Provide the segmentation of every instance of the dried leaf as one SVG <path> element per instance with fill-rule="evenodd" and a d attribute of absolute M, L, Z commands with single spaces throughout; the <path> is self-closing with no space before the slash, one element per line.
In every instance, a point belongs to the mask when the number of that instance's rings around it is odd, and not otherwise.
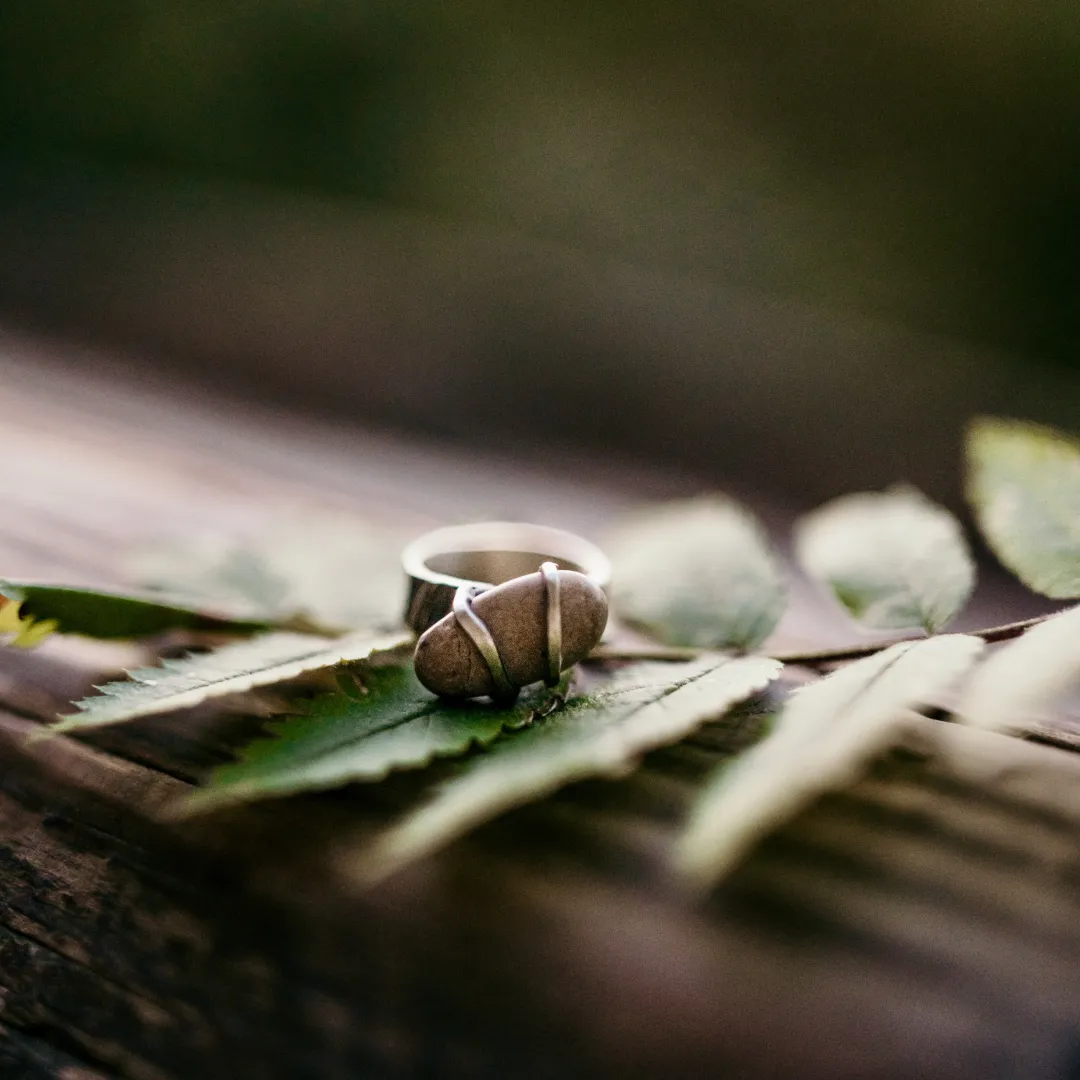
<path fill-rule="evenodd" d="M 922 641 L 901 643 L 843 668 L 824 679 L 795 692 L 768 736 L 750 751 L 718 772 L 699 798 L 677 850 L 676 865 L 682 876 L 699 888 L 709 887 L 733 868 L 759 840 L 795 816 L 823 793 L 853 783 L 871 762 L 893 743 L 905 710 L 930 702 L 969 668 L 984 645 L 978 638 L 947 634 Z"/>
<path fill-rule="evenodd" d="M 166 602 L 159 598 L 76 587 L 20 582 L 0 581 L 0 596 L 22 604 L 21 613 L 37 621 L 54 621 L 56 631 L 103 639 L 140 638 L 175 630 L 211 631 L 248 634 L 267 629 L 266 622 L 233 619 L 185 605 Z"/>
<path fill-rule="evenodd" d="M 1080 608 L 1073 608 L 1026 631 L 1020 638 L 1001 647 L 976 670 L 961 699 L 957 714 L 968 724 L 996 731 L 1020 733 L 1051 721 L 1053 708 L 1080 685 Z"/>
<path fill-rule="evenodd" d="M 1047 596 L 1060 599 L 1080 597 L 1080 444 L 1051 428 L 1024 422 L 986 418 L 973 422 L 967 436 L 967 494 L 982 533 L 1001 562 L 1033 590 Z"/>
<path fill-rule="evenodd" d="M 143 585 L 204 603 L 212 603 L 238 615 L 279 624 L 296 622 L 332 632 L 357 628 L 392 629 L 400 625 L 403 591 L 400 552 L 407 534 L 353 517 L 316 515 L 308 512 L 264 524 L 258 535 L 242 539 L 214 534 L 139 550 L 131 559 L 133 574 Z"/>
<path fill-rule="evenodd" d="M 336 639 L 289 633 L 274 633 L 229 645 L 208 653 L 196 654 L 180 660 L 165 660 L 161 666 L 131 671 L 129 680 L 114 682 L 99 688 L 103 693 L 75 703 L 81 712 L 64 717 L 49 732 L 80 731 L 190 707 L 209 699 L 242 692 L 295 678 L 301 674 L 368 657 L 372 652 L 394 648 L 409 640 L 400 634 L 377 636 L 360 633 Z"/>
<path fill-rule="evenodd" d="M 305 713 L 275 725 L 274 737 L 250 744 L 237 762 L 216 769 L 205 786 L 194 792 L 178 809 L 183 814 L 202 812 L 229 804 L 339 786 L 356 781 L 377 781 L 392 770 L 422 768 L 434 759 L 463 754 L 473 745 L 491 743 L 506 728 L 520 727 L 528 722 L 539 692 L 524 697 L 510 709 L 472 702 L 453 706 L 433 697 L 417 680 L 409 663 L 365 670 L 360 693 L 352 686 L 316 699 Z"/>
<path fill-rule="evenodd" d="M 781 664 L 766 658 L 735 659 L 712 657 L 686 664 L 642 664 L 627 669 L 596 693 L 570 700 L 561 711 L 523 731 L 500 740 L 489 751 L 466 764 L 460 773 L 437 791 L 432 800 L 395 825 L 355 869 L 365 881 L 378 880 L 445 845 L 480 824 L 513 808 L 542 798 L 575 781 L 595 776 L 617 777 L 631 770 L 645 752 L 677 741 L 765 687 L 779 674 Z"/>
<path fill-rule="evenodd" d="M 785 608 L 786 590 L 783 574 L 759 523 L 745 508 L 725 497 L 715 496 L 669 503 L 635 515 L 612 537 L 609 548 L 614 566 L 613 602 L 621 617 L 670 645 L 750 650 L 763 643 L 776 625 Z"/>
<path fill-rule="evenodd" d="M 924 628 L 929 633 L 937 632 L 957 614 L 969 597 L 975 582 L 975 567 L 958 521 L 947 511 L 931 502 L 914 489 L 903 488 L 881 493 L 861 493 L 838 498 L 803 518 L 796 527 L 796 554 L 808 575 L 826 585 L 855 618 L 874 629 Z"/>

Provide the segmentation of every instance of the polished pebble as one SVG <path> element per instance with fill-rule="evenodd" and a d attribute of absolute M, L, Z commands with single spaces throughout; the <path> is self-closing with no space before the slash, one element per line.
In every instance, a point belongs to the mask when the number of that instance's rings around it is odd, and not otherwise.
<path fill-rule="evenodd" d="M 497 586 L 473 598 L 473 610 L 486 624 L 498 648 L 508 677 L 518 688 L 543 680 L 547 669 L 547 623 L 545 587 L 542 575 L 534 572 Z M 416 674 L 421 683 L 434 693 L 447 698 L 466 698 L 492 694 L 495 689 L 491 674 L 480 653 L 451 613 L 429 628 L 418 640 L 414 657 Z M 608 602 L 603 590 L 586 576 L 574 571 L 560 570 L 563 670 L 584 659 L 600 640 L 607 624 Z"/>

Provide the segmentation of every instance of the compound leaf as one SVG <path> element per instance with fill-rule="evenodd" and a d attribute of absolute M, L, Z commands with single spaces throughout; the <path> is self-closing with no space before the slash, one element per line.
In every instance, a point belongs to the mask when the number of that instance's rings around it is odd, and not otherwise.
<path fill-rule="evenodd" d="M 238 761 L 216 769 L 205 786 L 192 793 L 178 810 L 185 815 L 239 802 L 336 787 L 351 782 L 381 780 L 393 769 L 422 768 L 434 759 L 462 754 L 474 745 L 491 743 L 504 729 L 523 726 L 531 717 L 535 694 L 525 696 L 509 709 L 475 702 L 447 704 L 432 696 L 416 679 L 411 663 L 371 668 L 363 672 L 358 690 L 347 688 L 317 698 L 305 712 L 275 725 L 274 737 L 249 744 Z"/>
<path fill-rule="evenodd" d="M 368 854 L 361 856 L 355 872 L 367 882 L 375 881 L 440 848 L 475 827 L 515 807 L 543 798 L 571 782 L 597 776 L 617 777 L 630 771 L 645 752 L 676 742 L 764 688 L 780 673 L 780 663 L 764 658 L 734 659 L 714 656 L 685 664 L 644 663 L 624 670 L 598 692 L 569 700 L 563 710 L 494 744 L 490 751 L 467 762 L 459 774 L 437 790 L 433 798 L 388 831 Z"/>
<path fill-rule="evenodd" d="M 901 629 L 919 627 L 932 634 L 952 620 L 970 596 L 975 580 L 975 567 L 958 521 L 947 511 L 931 502 L 914 489 L 901 488 L 881 493 L 859 493 L 838 498 L 803 518 L 796 527 L 796 554 L 808 575 L 826 585 L 855 618 L 874 629 Z"/>
<path fill-rule="evenodd" d="M 997 557 L 1031 589 L 1048 597 L 1063 599 L 1080 597 L 1080 444 L 1051 428 L 1019 421 L 985 418 L 973 422 L 967 434 L 967 494 L 981 531 Z"/>
<path fill-rule="evenodd" d="M 781 617 L 786 603 L 786 586 L 783 574 L 758 521 L 741 505 L 721 495 L 673 502 L 634 515 L 611 537 L 610 550 L 614 567 L 613 600 L 620 617 L 669 645 L 752 651 L 768 637 Z"/>
<path fill-rule="evenodd" d="M 904 710 L 930 702 L 968 669 L 984 646 L 978 638 L 960 635 L 947 635 L 899 644 L 845 667 L 818 682 L 794 692 L 766 739 L 717 773 L 699 797 L 677 850 L 676 865 L 682 876 L 697 887 L 707 888 L 732 869 L 760 839 L 798 814 L 824 792 L 848 785 L 859 777 L 869 763 L 891 745 L 903 720 Z"/>

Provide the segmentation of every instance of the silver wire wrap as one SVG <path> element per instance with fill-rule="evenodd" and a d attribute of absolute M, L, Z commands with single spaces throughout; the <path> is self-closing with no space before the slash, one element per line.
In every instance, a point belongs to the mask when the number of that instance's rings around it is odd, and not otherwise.
<path fill-rule="evenodd" d="M 559 684 L 562 668 L 562 627 L 561 604 L 561 584 L 557 565 L 550 561 L 545 561 L 540 568 L 545 587 L 547 624 L 547 653 L 548 671 L 544 681 L 549 688 Z"/>
<path fill-rule="evenodd" d="M 456 590 L 453 601 L 453 612 L 458 625 L 462 628 L 479 651 L 489 670 L 496 688 L 495 699 L 511 701 L 517 697 L 519 690 L 509 679 L 494 639 L 483 620 L 476 614 L 471 605 L 473 596 L 482 590 L 475 587 L 464 586 Z"/>
<path fill-rule="evenodd" d="M 456 621 L 476 647 L 488 668 L 495 686 L 495 698 L 500 701 L 513 701 L 521 690 L 509 680 L 503 661 L 491 632 L 472 607 L 473 598 L 486 590 L 479 586 L 461 586 L 454 594 L 452 609 Z M 546 560 L 539 569 L 545 586 L 547 672 L 544 678 L 545 685 L 552 687 L 558 685 L 561 677 L 563 660 L 562 643 L 561 586 L 557 564 Z"/>

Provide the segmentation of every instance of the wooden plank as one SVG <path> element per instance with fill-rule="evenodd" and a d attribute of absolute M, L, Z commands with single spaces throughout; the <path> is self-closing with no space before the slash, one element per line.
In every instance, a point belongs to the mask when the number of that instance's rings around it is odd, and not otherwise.
<path fill-rule="evenodd" d="M 161 821 L 157 811 L 259 727 L 260 717 L 207 709 L 118 728 L 86 740 L 25 741 L 45 713 L 134 658 L 129 650 L 58 641 L 34 654 L 0 653 L 0 885 L 1 1066 L 28 1077 L 414 1077 L 660 1077 L 731 1074 L 750 1078 L 1067 1077 L 1075 1074 L 1080 1036 L 1080 896 L 1075 887 L 1080 859 L 1080 759 L 1067 752 L 927 721 L 911 751 L 893 755 L 853 791 L 826 799 L 768 841 L 704 907 L 678 894 L 666 871 L 666 851 L 702 775 L 749 737 L 752 722 L 713 725 L 689 743 L 649 756 L 642 771 L 620 782 L 584 784 L 509 815 L 374 891 L 360 891 L 349 871 L 357 847 L 416 793 L 417 778 L 246 808 L 180 826 Z M 166 385 L 117 381 L 10 348 L 0 368 L 0 452 L 20 465 L 0 471 L 0 558 L 17 573 L 51 573 L 97 581 L 123 581 L 118 539 L 200 528 L 253 528 L 286 505 L 364 511 L 420 527 L 435 519 L 497 508 L 593 529 L 645 491 L 680 490 L 657 473 L 578 474 L 555 482 L 545 470 L 213 402 L 177 409 Z"/>

